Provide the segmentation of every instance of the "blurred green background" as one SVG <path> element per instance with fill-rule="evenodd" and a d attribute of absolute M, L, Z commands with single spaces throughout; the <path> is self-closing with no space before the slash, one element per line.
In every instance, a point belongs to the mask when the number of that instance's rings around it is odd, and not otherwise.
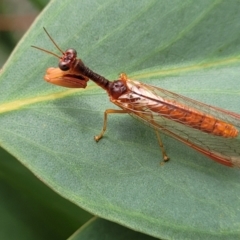
<path fill-rule="evenodd" d="M 0 3 L 0 68 L 1 68 L 18 42 L 44 7 L 45 7 L 50 0 L 1 0 Z"/>

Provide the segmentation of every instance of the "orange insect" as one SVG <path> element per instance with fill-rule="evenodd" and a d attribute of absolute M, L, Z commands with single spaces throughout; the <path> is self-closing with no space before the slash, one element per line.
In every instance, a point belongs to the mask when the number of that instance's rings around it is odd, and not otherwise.
<path fill-rule="evenodd" d="M 86 88 L 89 78 L 102 88 L 107 91 L 111 102 L 121 108 L 121 110 L 107 109 L 104 114 L 104 121 L 103 128 L 100 134 L 94 137 L 97 142 L 103 137 L 107 127 L 107 118 L 108 114 L 117 113 L 127 113 L 152 127 L 156 130 L 158 141 L 162 151 L 164 161 L 168 161 L 169 159 L 164 149 L 158 130 L 182 142 L 212 159 L 227 166 L 240 168 L 240 140 L 239 136 L 240 120 L 240 114 L 235 113 L 205 104 L 199 102 L 166 90 L 128 79 L 127 75 L 123 73 L 118 80 L 110 81 L 94 72 L 84 65 L 81 59 L 77 59 L 77 52 L 73 49 L 69 49 L 64 52 L 60 49 L 48 33 L 44 27 L 45 31 L 54 44 L 63 55 L 59 56 L 51 52 L 35 46 L 33 47 L 51 54 L 59 58 L 59 68 L 48 68 L 44 79 L 48 82 L 65 87 L 76 88 Z"/>

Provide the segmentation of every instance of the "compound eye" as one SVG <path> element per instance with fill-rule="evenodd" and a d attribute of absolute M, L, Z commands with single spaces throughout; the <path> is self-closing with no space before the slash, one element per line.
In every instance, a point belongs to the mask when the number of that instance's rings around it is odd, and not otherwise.
<path fill-rule="evenodd" d="M 58 65 L 59 67 L 62 71 L 66 71 L 70 69 L 70 62 L 62 61 L 60 61 Z"/>

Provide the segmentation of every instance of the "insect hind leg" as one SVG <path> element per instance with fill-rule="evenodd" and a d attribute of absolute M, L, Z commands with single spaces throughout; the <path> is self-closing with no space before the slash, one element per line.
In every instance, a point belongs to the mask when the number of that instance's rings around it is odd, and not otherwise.
<path fill-rule="evenodd" d="M 160 135 L 157 129 L 155 127 L 155 130 L 157 137 L 160 148 L 163 156 L 163 162 L 161 163 L 169 161 L 170 159 L 167 155 L 163 145 L 163 143 L 161 139 Z"/>
<path fill-rule="evenodd" d="M 129 111 L 125 110 L 107 109 L 104 113 L 104 118 L 103 127 L 99 135 L 94 136 L 95 141 L 98 142 L 103 136 L 107 128 L 108 113 L 109 114 L 113 114 L 118 113 L 122 114 L 123 113 L 129 113 Z M 170 158 L 167 155 L 165 150 L 159 133 L 156 127 L 154 127 L 157 137 L 158 141 L 163 157 L 163 162 L 161 163 L 169 161 Z"/>

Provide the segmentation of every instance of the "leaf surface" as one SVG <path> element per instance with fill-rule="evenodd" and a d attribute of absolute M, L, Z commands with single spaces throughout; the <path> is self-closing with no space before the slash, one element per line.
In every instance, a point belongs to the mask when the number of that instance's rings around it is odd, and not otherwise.
<path fill-rule="evenodd" d="M 149 84 L 170 90 L 206 103 L 240 113 L 239 104 L 240 74 L 240 33 L 240 6 L 238 1 L 126 1 L 90 1 L 64 0 L 51 2 L 24 37 L 1 72 L 0 81 L 0 144 L 17 158 L 43 181 L 61 195 L 94 214 L 153 236 L 166 239 L 170 238 L 187 239 L 237 239 L 240 235 L 239 183 L 240 171 L 219 165 L 184 145 L 166 136 L 161 136 L 172 161 L 163 166 L 159 165 L 161 156 L 155 133 L 149 128 L 127 115 L 114 115 L 109 117 L 108 128 L 104 138 L 98 143 L 94 143 L 93 136 L 99 133 L 102 127 L 104 109 L 114 108 L 105 92 L 92 83 L 85 89 L 75 90 L 62 88 L 48 84 L 41 79 L 47 68 L 57 66 L 58 60 L 54 57 L 31 48 L 30 45 L 36 45 L 54 52 L 58 52 L 42 30 L 44 26 L 63 50 L 73 47 L 87 66 L 109 79 L 116 79 L 121 72 L 126 72 L 130 77 Z"/>

